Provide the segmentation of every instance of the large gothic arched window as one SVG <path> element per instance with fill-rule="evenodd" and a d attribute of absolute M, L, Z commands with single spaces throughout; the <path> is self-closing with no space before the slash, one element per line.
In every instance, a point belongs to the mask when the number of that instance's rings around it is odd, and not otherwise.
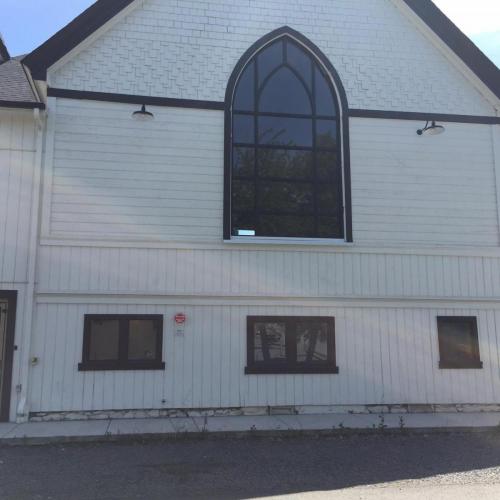
<path fill-rule="evenodd" d="M 250 237 L 346 239 L 346 214 L 344 209 L 346 197 L 344 137 L 347 131 L 343 130 L 342 105 L 338 98 L 339 93 L 328 70 L 304 42 L 291 35 L 288 28 L 253 48 L 250 57 L 244 57 L 232 78 L 228 92 L 226 106 L 226 164 L 225 239 L 241 236 Z"/>

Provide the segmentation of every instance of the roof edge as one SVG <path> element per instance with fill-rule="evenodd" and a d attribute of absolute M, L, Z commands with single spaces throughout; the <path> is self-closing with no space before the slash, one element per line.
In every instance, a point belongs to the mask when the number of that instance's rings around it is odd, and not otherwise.
<path fill-rule="evenodd" d="M 15 101 L 10 101 L 0 100 L 0 108 L 4 108 L 27 109 L 39 109 L 44 110 L 46 107 L 44 103 L 38 102 Z"/>
<path fill-rule="evenodd" d="M 11 58 L 10 54 L 5 43 L 0 34 L 0 64 L 1 64 L 10 60 Z"/>
<path fill-rule="evenodd" d="M 500 99 L 500 69 L 475 45 L 473 41 L 458 28 L 431 0 L 402 0 L 417 16 L 421 18 L 438 37 L 466 64 L 487 87 Z"/>
<path fill-rule="evenodd" d="M 115 16 L 129 5 L 136 0 L 98 0 L 67 25 L 23 59 L 23 63 L 30 68 L 32 76 L 35 80 L 46 80 L 47 69 L 76 47 Z"/>
<path fill-rule="evenodd" d="M 46 80 L 47 69 L 76 47 L 115 16 L 136 0 L 98 0 L 57 33 L 23 59 L 23 63 L 30 68 L 32 76 L 35 80 Z M 401 0 L 409 7 L 477 76 L 500 100 L 500 70 L 448 17 L 430 0 Z"/>

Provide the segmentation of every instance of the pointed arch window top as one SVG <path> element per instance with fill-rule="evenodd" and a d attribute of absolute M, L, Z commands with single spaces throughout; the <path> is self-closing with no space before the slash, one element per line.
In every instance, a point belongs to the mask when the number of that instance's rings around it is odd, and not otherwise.
<path fill-rule="evenodd" d="M 232 110 L 246 112 L 314 115 L 335 117 L 338 113 L 334 91 L 324 72 L 312 54 L 289 36 L 282 36 L 281 38 L 263 47 L 247 64 L 237 82 Z"/>
<path fill-rule="evenodd" d="M 226 150 L 228 162 L 225 196 L 225 240 L 237 236 L 284 238 L 314 238 L 350 241 L 350 204 L 346 208 L 343 201 L 350 200 L 350 194 L 344 192 L 346 178 L 343 166 L 343 141 L 342 132 L 345 128 L 342 110 L 347 108 L 345 94 L 336 73 L 321 52 L 300 35 L 287 28 L 271 33 L 259 48 L 257 43 L 245 54 L 231 79 L 226 96 L 228 119 Z"/>

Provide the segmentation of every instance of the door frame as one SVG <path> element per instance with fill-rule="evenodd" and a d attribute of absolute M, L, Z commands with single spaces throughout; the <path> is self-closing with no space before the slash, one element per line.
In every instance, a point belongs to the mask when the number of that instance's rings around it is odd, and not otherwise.
<path fill-rule="evenodd" d="M 15 346 L 15 331 L 17 307 L 17 301 L 18 291 L 8 291 L 0 290 L 0 299 L 7 301 L 8 305 L 4 359 L 4 364 L 1 390 L 0 413 L 0 422 L 8 422 L 10 415 L 11 389 L 12 382 L 13 362 Z"/>

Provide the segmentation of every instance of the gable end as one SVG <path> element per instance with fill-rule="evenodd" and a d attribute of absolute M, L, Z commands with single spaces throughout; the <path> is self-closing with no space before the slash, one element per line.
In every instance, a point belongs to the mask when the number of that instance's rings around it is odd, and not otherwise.
<path fill-rule="evenodd" d="M 58 61 L 133 2 L 136 0 L 99 0 L 47 41 L 23 59 L 24 64 L 30 68 L 33 78 L 39 80 L 46 80 L 47 69 Z M 429 26 L 448 46 L 484 83 L 500 99 L 500 71 L 494 63 L 478 49 L 476 45 L 430 0 L 402 0 L 405 4 Z"/>
<path fill-rule="evenodd" d="M 118 14 L 136 0 L 99 0 L 81 14 L 61 30 L 23 59 L 23 63 L 30 68 L 32 75 L 35 80 L 45 80 L 48 68 L 58 61 Z"/>

